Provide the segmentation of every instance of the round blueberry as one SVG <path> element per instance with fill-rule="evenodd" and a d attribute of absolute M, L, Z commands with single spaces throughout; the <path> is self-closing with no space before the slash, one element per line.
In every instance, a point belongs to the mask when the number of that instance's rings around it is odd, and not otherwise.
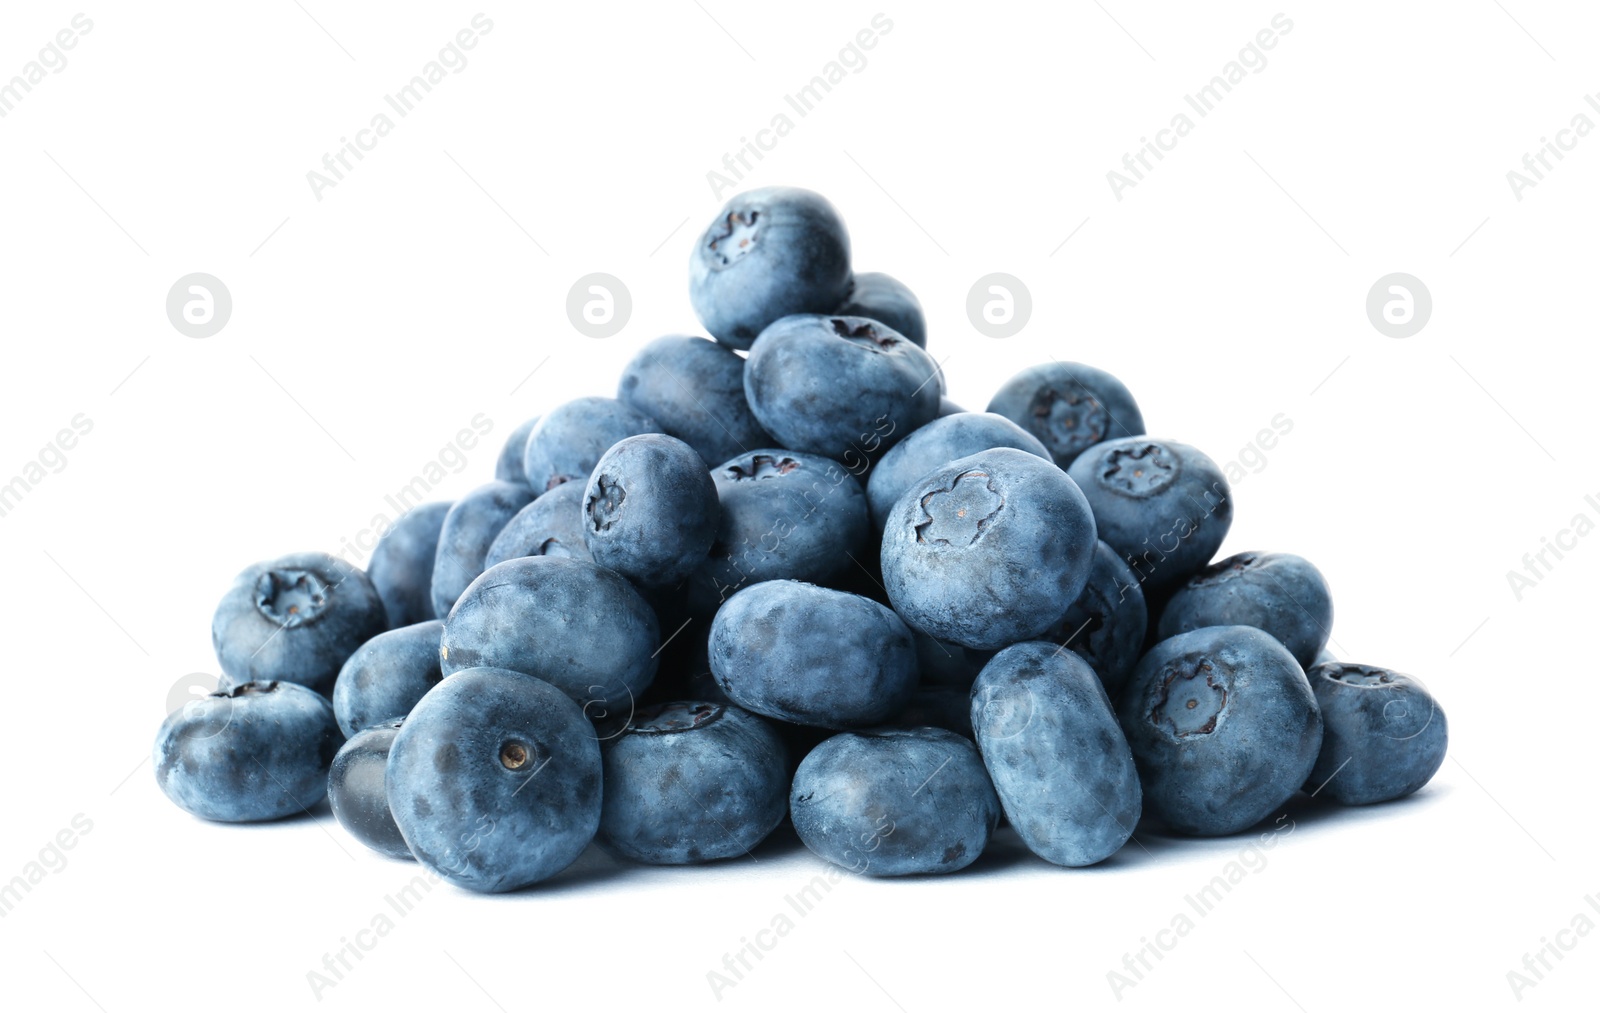
<path fill-rule="evenodd" d="M 1160 617 L 1159 634 L 1162 639 L 1209 626 L 1244 625 L 1262 629 L 1283 643 L 1303 667 L 1311 667 L 1329 639 L 1333 616 L 1331 592 L 1323 576 L 1311 563 L 1296 555 L 1247 552 L 1213 563 L 1193 575 L 1171 596 Z"/>
<path fill-rule="evenodd" d="M 1375 666 L 1331 662 L 1314 666 L 1308 674 L 1323 718 L 1324 732 L 1321 749 L 1306 788 L 1346 805 L 1362 805 L 1398 799 L 1416 792 L 1434 776 L 1444 760 L 1448 742 L 1448 725 L 1445 714 L 1429 691 L 1410 676 Z"/>
<path fill-rule="evenodd" d="M 624 369 L 618 385 L 618 399 L 658 421 L 665 432 L 689 444 L 701 456 L 707 469 L 742 453 L 767 446 L 773 442 L 752 413 L 744 393 L 745 360 L 726 345 L 696 337 L 666 336 L 648 343 Z"/>
<path fill-rule="evenodd" d="M 1083 590 L 1064 617 L 1043 633 L 1039 639 L 1063 645 L 1085 660 L 1100 678 L 1110 696 L 1115 698 L 1139 659 L 1147 633 L 1148 617 L 1144 595 L 1133 573 L 1110 546 L 1102 541 L 1097 543 L 1089 578 Z"/>
<path fill-rule="evenodd" d="M 959 413 L 935 419 L 910 434 L 888 451 L 872 470 L 866 486 L 869 508 L 875 525 L 881 530 L 894 503 L 916 482 L 931 472 L 953 461 L 993 448 L 1008 447 L 1025 451 L 1046 460 L 1051 460 L 1049 452 L 1040 441 L 1003 416 L 987 413 Z"/>
<path fill-rule="evenodd" d="M 392 743 L 403 722 L 392 721 L 364 729 L 347 740 L 333 759 L 328 781 L 328 797 L 333 814 L 341 826 L 361 843 L 371 849 L 392 858 L 411 859 L 411 854 L 389 808 L 385 787 L 386 766 Z"/>
<path fill-rule="evenodd" d="M 532 501 L 534 495 L 524 484 L 494 481 L 471 490 L 452 506 L 442 525 L 432 576 L 431 597 L 435 616 L 443 619 L 468 585 L 485 569 L 485 557 L 496 536 L 522 508 Z"/>
<path fill-rule="evenodd" d="M 332 691 L 332 702 L 341 730 L 348 737 L 377 724 L 405 717 L 420 698 L 442 678 L 439 655 L 443 624 L 441 620 L 431 620 L 379 634 L 364 644 L 353 653 L 342 668 Z"/>
<path fill-rule="evenodd" d="M 442 524 L 452 504 L 448 502 L 437 502 L 417 506 L 406 512 L 379 540 L 367 565 L 367 575 L 383 601 L 391 630 L 435 618 L 431 596 L 432 576 Z"/>
<path fill-rule="evenodd" d="M 920 347 L 926 348 L 926 324 L 921 304 L 913 292 L 905 285 L 889 275 L 881 273 L 863 273 L 854 275 L 849 293 L 844 302 L 830 311 L 836 315 L 863 317 L 878 321 Z"/>
<path fill-rule="evenodd" d="M 573 481 L 581 483 L 587 479 L 603 454 L 623 438 L 648 433 L 659 433 L 663 431 L 654 419 L 618 400 L 600 397 L 582 397 L 561 405 L 543 416 L 529 434 L 524 455 L 524 471 L 527 483 L 538 496 L 561 484 Z"/>
<path fill-rule="evenodd" d="M 494 476 L 497 480 L 524 484 L 528 484 L 523 467 L 523 463 L 527 440 L 540 417 L 536 416 L 525 421 L 514 428 L 508 436 L 497 459 Z"/>
<path fill-rule="evenodd" d="M 675 586 L 689 576 L 706 558 L 719 529 L 720 513 L 717 488 L 702 458 L 687 444 L 669 435 L 650 434 L 622 439 L 601 457 L 587 483 L 582 506 L 582 524 L 585 543 L 595 561 L 640 584 L 655 587 Z"/>
<path fill-rule="evenodd" d="M 1038 438 L 1049 450 L 1058 465 L 1065 469 L 1090 446 L 1107 440 L 1140 436 L 1145 432 L 1143 418 L 1129 390 L 1115 377 L 1091 366 L 1075 363 L 1052 362 L 1028 368 L 1011 379 L 993 396 L 986 410 L 1005 416 Z"/>
<path fill-rule="evenodd" d="M 531 556 L 550 556 L 588 560 L 593 559 L 584 540 L 582 513 L 585 483 L 569 482 L 560 485 L 529 503 L 511 518 L 490 545 L 485 555 L 485 569 L 509 559 Z"/>

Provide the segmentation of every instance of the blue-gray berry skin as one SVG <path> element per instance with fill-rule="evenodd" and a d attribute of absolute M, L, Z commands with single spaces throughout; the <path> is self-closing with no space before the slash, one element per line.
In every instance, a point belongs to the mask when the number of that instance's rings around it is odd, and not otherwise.
<path fill-rule="evenodd" d="M 1063 645 L 1084 659 L 1099 676 L 1109 696 L 1115 699 L 1140 657 L 1148 627 L 1147 605 L 1136 577 L 1111 547 L 1102 541 L 1097 544 L 1088 582 L 1065 616 L 1042 635 L 1040 639 Z"/>
<path fill-rule="evenodd" d="M 516 426 L 508 436 L 497 459 L 495 470 L 496 480 L 527 484 L 526 474 L 522 465 L 528 437 L 539 420 L 537 415 Z"/>
<path fill-rule="evenodd" d="M 1116 377 L 1096 368 L 1077 363 L 1052 362 L 1028 368 L 1005 383 L 989 402 L 987 411 L 1005 416 L 1037 437 L 1050 450 L 1056 462 L 1065 469 L 1088 448 L 1103 441 L 1144 435 L 1144 421 L 1132 394 Z"/>
<path fill-rule="evenodd" d="M 367 565 L 367 574 L 383 602 L 391 629 L 436 618 L 431 597 L 432 577 L 440 531 L 452 503 L 436 502 L 417 506 L 408 511 L 380 538 Z"/>
<path fill-rule="evenodd" d="M 970 711 L 970 690 L 955 687 L 923 684 L 917 689 L 908 705 L 888 724 L 901 728 L 933 727 L 953 732 L 969 739 L 974 737 Z"/>
<path fill-rule="evenodd" d="M 912 626 L 934 637 L 978 650 L 993 650 L 1041 635 L 1055 623 L 1081 592 L 1088 578 L 1096 543 L 1095 521 L 1079 487 L 1051 462 L 1021 450 L 997 447 L 947 464 L 914 483 L 889 511 L 881 546 L 882 579 L 895 610 Z"/>
<path fill-rule="evenodd" d="M 690 260 L 690 301 L 703 326 L 717 341 L 734 349 L 749 349 L 759 334 L 775 320 L 796 313 L 827 313 L 847 298 L 851 283 L 850 244 L 844 224 L 834 208 L 822 195 L 798 188 L 766 187 L 738 194 L 725 205 L 698 239 Z"/>
<path fill-rule="evenodd" d="M 406 716 L 419 699 L 443 678 L 438 655 L 444 622 L 431 620 L 379 634 L 364 644 L 353 653 L 342 668 L 332 691 L 332 702 L 342 732 L 349 737 L 366 728 Z"/>
<path fill-rule="evenodd" d="M 774 830 L 785 814 L 789 782 L 785 745 L 771 724 L 734 706 L 710 702 L 674 701 L 639 711 L 621 734 L 602 742 L 605 794 L 599 834 L 601 842 L 617 854 L 646 864 L 681 865 L 745 856 Z"/>
<path fill-rule="evenodd" d="M 389 808 L 385 787 L 386 765 L 392 743 L 403 722 L 393 721 L 363 729 L 348 739 L 334 757 L 328 779 L 328 797 L 334 817 L 344 829 L 365 846 L 387 857 L 410 860 L 412 856 Z"/>
<path fill-rule="evenodd" d="M 865 496 L 859 483 L 841 464 L 824 457 L 778 449 L 761 449 L 729 460 L 711 473 L 719 498 L 721 519 L 718 533 L 707 559 L 688 580 L 687 597 L 692 612 L 707 619 L 737 590 L 762 581 L 784 578 L 826 584 L 857 565 L 869 545 L 870 525 Z"/>
<path fill-rule="evenodd" d="M 390 809 L 411 853 L 423 865 L 458 886 L 483 893 L 516 890 L 551 877 L 569 866 L 596 835 L 602 807 L 602 775 L 599 743 L 578 705 L 552 685 L 526 674 L 494 668 L 473 668 L 454 673 L 429 692 L 402 725 L 390 748 L 385 784 Z"/>
<path fill-rule="evenodd" d="M 1051 460 L 1049 452 L 1040 441 L 1008 419 L 992 413 L 959 413 L 935 419 L 910 434 L 888 451 L 872 470 L 866 486 L 869 507 L 875 526 L 881 531 L 893 504 L 916 482 L 929 473 L 951 462 L 992 448 L 1007 447 L 1025 451 L 1046 460 Z"/>
<path fill-rule="evenodd" d="M 582 503 L 582 528 L 586 546 L 595 561 L 642 585 L 659 588 L 678 585 L 706 560 L 721 523 L 717 488 L 702 458 L 686 443 L 668 435 L 646 434 L 621 440 L 603 455 L 589 478 Z"/>
<path fill-rule="evenodd" d="M 1000 805 L 977 751 L 969 740 L 944 729 L 880 729 L 836 734 L 811 750 L 797 768 L 789 798 L 791 819 L 802 842 L 821 858 L 860 874 L 883 877 L 956 872 L 976 860 L 989 842 L 1000 816 Z"/>
<path fill-rule="evenodd" d="M 760 426 L 749 406 L 744 391 L 745 360 L 727 346 L 698 337 L 665 336 L 648 343 L 624 369 L 618 384 L 618 399 L 659 422 L 664 432 L 689 444 L 701 456 L 707 469 L 748 451 L 772 445 L 773 439 Z"/>
<path fill-rule="evenodd" d="M 431 598 L 436 617 L 443 619 L 468 585 L 485 569 L 485 558 L 496 537 L 518 512 L 533 500 L 533 494 L 525 485 L 496 480 L 471 490 L 453 505 L 443 521 L 432 575 Z"/>
<path fill-rule="evenodd" d="M 1138 437 L 1109 440 L 1091 447 L 1072 462 L 1067 473 L 1078 483 L 1094 512 L 1100 538 L 1118 551 L 1145 589 L 1147 600 L 1174 588 L 1212 559 L 1231 526 L 1233 507 L 1230 488 L 1222 472 L 1209 457 L 1192 447 L 1173 441 Z"/>
<path fill-rule="evenodd" d="M 920 681 L 924 687 L 950 687 L 967 692 L 990 656 L 990 652 L 972 651 L 957 644 L 944 642 L 912 628 L 913 637 L 917 652 Z"/>
<path fill-rule="evenodd" d="M 971 693 L 971 719 L 981 754 L 1009 820 L 1031 851 L 1054 864 L 1077 867 L 1095 864 L 1115 854 L 1131 836 L 1142 811 L 1142 791 L 1134 759 L 1100 678 L 1079 656 L 1051 642 L 1031 642 L 1014 645 L 998 653 L 982 671 Z"/>
<path fill-rule="evenodd" d="M 744 376 L 746 396 L 759 422 L 785 447 L 830 457 L 857 469 L 876 459 L 901 439 L 938 416 L 940 397 L 937 363 L 912 342 L 881 323 L 861 317 L 798 315 L 783 318 L 765 329 L 750 350 Z"/>
<path fill-rule="evenodd" d="M 844 302 L 830 311 L 836 315 L 863 317 L 878 321 L 919 346 L 926 349 L 926 323 L 920 302 L 910 288 L 888 274 L 868 272 L 855 274 L 849 293 Z"/>
<path fill-rule="evenodd" d="M 1272 815 L 1305 783 L 1317 758 L 1323 735 L 1323 721 L 1306 676 L 1287 649 L 1270 635 L 1251 626 L 1209 627 L 1161 641 L 1142 658 L 1118 702 L 1118 715 L 1140 772 L 1146 808 L 1178 834 L 1216 836 L 1244 831 Z"/>
<path fill-rule="evenodd" d="M 1305 788 L 1346 805 L 1363 805 L 1403 798 L 1424 786 L 1441 767 L 1448 746 L 1448 724 L 1444 713 L 1430 692 L 1412 677 L 1381 667 L 1335 662 L 1313 666 L 1308 675 L 1322 713 L 1324 729 L 1321 751 Z"/>
<path fill-rule="evenodd" d="M 560 485 L 526 505 L 511 518 L 491 542 L 484 559 L 486 569 L 506 560 L 528 556 L 550 556 L 588 560 L 592 558 L 584 539 L 582 512 L 585 483 L 569 482 Z"/>
<path fill-rule="evenodd" d="M 551 683 L 598 716 L 605 714 L 625 714 L 654 678 L 660 633 L 655 612 L 624 577 L 589 561 L 545 556 L 513 559 L 490 568 L 467 589 L 445 621 L 441 644 L 441 667 L 446 676 L 467 668 L 492 667 L 522 672 Z"/>
<path fill-rule="evenodd" d="M 329 768 L 343 740 L 331 706 L 323 695 L 289 681 L 247 682 L 194 701 L 169 715 L 159 730 L 152 753 L 158 785 L 171 801 L 191 814 L 213 821 L 238 822 L 273 820 L 305 811 L 326 796 Z"/>
<path fill-rule="evenodd" d="M 1293 554 L 1245 552 L 1211 564 L 1190 577 L 1169 599 L 1160 617 L 1159 636 L 1165 638 L 1209 626 L 1244 625 L 1260 628 L 1281 641 L 1306 669 L 1314 664 L 1330 635 L 1333 618 L 1331 591 L 1321 573 L 1308 561 Z"/>
<path fill-rule="evenodd" d="M 789 722 L 831 728 L 866 727 L 891 720 L 909 701 L 918 684 L 916 653 L 909 629 L 891 609 L 861 596 L 791 580 L 774 580 L 753 585 L 735 594 L 716 614 L 710 633 L 709 658 L 712 672 L 724 692 L 740 706 L 759 714 Z"/>
<path fill-rule="evenodd" d="M 327 553 L 308 552 L 256 564 L 239 573 L 217 607 L 211 629 L 213 645 L 228 686 L 254 681 L 297 682 L 325 695 L 330 693 L 341 666 L 362 643 L 388 628 L 387 612 L 379 594 L 363 571 Z"/>
<path fill-rule="evenodd" d="M 529 435 L 525 448 L 523 468 L 527 484 L 537 496 L 567 482 L 584 482 L 592 472 L 600 457 L 616 443 L 630 436 L 663 431 L 655 419 L 616 399 L 600 397 L 581 397 L 563 404 L 542 416 Z"/>

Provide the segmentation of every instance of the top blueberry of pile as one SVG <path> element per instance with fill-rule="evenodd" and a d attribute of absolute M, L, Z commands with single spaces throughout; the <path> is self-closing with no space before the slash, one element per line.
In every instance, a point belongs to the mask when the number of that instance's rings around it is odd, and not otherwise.
<path fill-rule="evenodd" d="M 1286 553 L 1248 552 L 1213 561 L 1233 522 L 1233 496 L 1220 467 L 1197 448 L 1148 434 L 1138 404 L 1121 380 L 1093 367 L 1056 361 L 1019 372 L 977 414 L 949 404 L 916 296 L 891 276 L 852 272 L 850 239 L 833 205 L 811 191 L 771 187 L 737 195 L 706 228 L 690 256 L 690 302 L 711 338 L 667 336 L 646 344 L 624 371 L 615 398 L 581 396 L 515 428 L 488 482 L 454 502 L 419 505 L 385 533 L 365 571 L 324 553 L 298 553 L 245 568 L 219 602 L 211 631 L 223 678 L 217 692 L 168 715 L 154 746 L 156 779 L 172 802 L 202 819 L 237 822 L 287 818 L 330 796 L 334 815 L 358 841 L 476 891 L 513 891 L 561 873 L 593 840 L 623 860 L 676 865 L 745 856 L 785 820 L 820 858 L 865 875 L 952 873 L 978 860 L 1003 817 L 1037 856 L 1062 866 L 1090 866 L 1115 855 L 1140 825 L 1179 835 L 1234 835 L 1274 817 L 1302 790 L 1347 806 L 1395 800 L 1421 789 L 1441 766 L 1448 738 L 1444 712 L 1418 680 L 1385 668 L 1334 660 L 1325 652 L 1333 617 L 1329 585 L 1309 561 Z"/>

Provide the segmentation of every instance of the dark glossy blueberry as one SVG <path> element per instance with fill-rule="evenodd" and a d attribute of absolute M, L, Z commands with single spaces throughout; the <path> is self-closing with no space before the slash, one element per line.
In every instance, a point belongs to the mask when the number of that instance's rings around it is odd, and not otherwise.
<path fill-rule="evenodd" d="M 914 694 L 910 703 L 889 723 L 900 728 L 933 727 L 950 731 L 969 739 L 974 737 L 970 711 L 970 692 L 966 689 L 947 686 L 933 686 L 923 685 Z"/>
<path fill-rule="evenodd" d="M 1304 558 L 1289 554 L 1246 552 L 1211 564 L 1189 578 L 1169 599 L 1160 617 L 1159 635 L 1162 639 L 1209 626 L 1248 625 L 1264 630 L 1285 645 L 1304 668 L 1312 665 L 1329 638 L 1334 615 L 1330 589 L 1320 572 Z"/>
<path fill-rule="evenodd" d="M 774 729 L 763 720 L 736 707 L 707 702 L 671 702 L 639 712 L 620 735 L 603 743 L 604 803 L 599 833 L 602 842 L 624 857 L 649 864 L 680 865 L 746 855 L 780 823 L 785 813 L 788 789 L 788 769 L 784 744 Z"/>
<path fill-rule="evenodd" d="M 551 877 L 570 865 L 595 836 L 603 806 L 600 747 L 580 708 L 559 690 L 538 678 L 502 669 L 478 668 L 456 672 L 427 694 L 403 724 L 391 746 L 384 784 L 390 808 L 411 853 L 425 866 L 458 886 L 481 892 L 500 892 L 518 889 Z"/>
<path fill-rule="evenodd" d="M 440 530 L 452 503 L 436 502 L 414 507 L 399 518 L 379 540 L 367 565 L 367 575 L 383 601 L 391 630 L 435 618 L 431 596 L 431 586 Z"/>
<path fill-rule="evenodd" d="M 568 481 L 584 482 L 588 478 L 601 456 L 621 439 L 641 434 L 662 432 L 660 425 L 652 418 L 618 400 L 600 397 L 582 397 L 561 405 L 543 416 L 529 434 L 524 456 L 524 471 L 528 484 L 538 496 Z"/>
<path fill-rule="evenodd" d="M 851 279 L 849 238 L 836 209 L 821 195 L 797 188 L 769 187 L 741 193 L 729 201 L 699 238 L 690 260 L 690 301 L 703 326 L 718 341 L 733 348 L 746 349 L 771 322 L 794 313 L 827 313 L 847 297 Z"/>
<path fill-rule="evenodd" d="M 1118 715 L 1139 769 L 1147 809 L 1177 833 L 1214 837 L 1246 830 L 1272 815 L 1307 781 L 1322 741 L 1323 722 L 1304 672 L 1278 640 L 1251 626 L 1210 627 L 1161 641 L 1140 661 L 1118 702 Z"/>
<path fill-rule="evenodd" d="M 1054 643 L 1032 642 L 1014 645 L 996 654 L 980 675 L 971 693 L 971 718 L 978 745 L 1007 817 L 1031 851 L 1048 861 L 1065 866 L 1090 866 L 1115 854 L 1130 837 L 1141 815 L 1141 787 L 1133 756 L 1099 677 L 1080 657 Z"/>
<path fill-rule="evenodd" d="M 796 771 L 790 796 L 790 812 L 796 831 L 808 848 L 825 860 L 863 875 L 890 876 L 955 872 L 974 862 L 986 847 L 998 822 L 1001 807 L 977 751 L 969 740 L 940 728 L 915 728 L 848 732 L 833 736 L 809 752 Z"/>
<path fill-rule="evenodd" d="M 1099 676 L 1109 696 L 1115 699 L 1138 661 L 1145 641 L 1148 619 L 1144 596 L 1132 572 L 1112 548 L 1102 541 L 1097 544 L 1088 582 L 1065 616 L 1042 635 L 1039 639 L 1064 645 L 1086 661 Z"/>
<path fill-rule="evenodd" d="M 712 624 L 709 645 L 710 665 L 720 687 L 740 706 L 766 716 L 795 723 L 833 728 L 864 727 L 888 721 L 906 706 L 917 685 L 916 653 L 910 631 L 892 610 L 870 599 L 793 580 L 774 580 L 753 585 L 737 593 L 719 610 Z"/>
<path fill-rule="evenodd" d="M 558 486 L 521 509 L 497 535 L 485 554 L 485 569 L 509 559 L 527 556 L 552 556 L 564 558 L 592 559 L 583 537 L 582 503 L 584 494 L 584 483 L 570 482 Z"/>
<path fill-rule="evenodd" d="M 1092 367 L 1076 363 L 1051 362 L 1026 369 L 1004 384 L 989 403 L 987 410 L 1007 417 L 1037 437 L 1048 448 L 1061 468 L 1066 468 L 1087 448 L 1103 441 L 1144 435 L 1144 420 L 1130 392 L 1116 377 Z"/>
<path fill-rule="evenodd" d="M 325 697 L 299 684 L 281 681 L 247 682 L 193 701 L 166 717 L 152 751 L 156 780 L 169 799 L 189 813 L 210 820 L 228 822 L 273 820 L 305 811 L 326 795 L 330 765 L 343 740 L 332 709 Z"/>
<path fill-rule="evenodd" d="M 582 506 L 582 524 L 585 543 L 595 561 L 644 586 L 661 587 L 679 584 L 706 560 L 721 523 L 717 488 L 702 458 L 686 443 L 668 435 L 650 434 L 622 439 L 601 457 L 587 483 Z"/>
<path fill-rule="evenodd" d="M 591 717 L 628 712 L 655 675 L 660 634 L 655 613 L 623 576 L 590 562 L 545 556 L 508 560 L 488 570 L 468 588 L 445 622 L 441 646 L 442 669 L 446 675 L 476 666 L 502 668 L 533 675 L 556 686 L 583 706 Z"/>
<path fill-rule="evenodd" d="M 442 679 L 439 654 L 443 625 L 441 620 L 431 620 L 379 634 L 364 644 L 353 653 L 342 668 L 332 692 L 332 702 L 342 732 L 349 737 L 368 727 L 405 717 L 425 693 Z"/>
<path fill-rule="evenodd" d="M 435 561 L 430 592 L 435 615 L 444 618 L 466 587 L 484 570 L 487 552 L 497 536 L 520 510 L 533 501 L 533 494 L 524 484 L 493 481 L 470 491 L 452 506 L 442 525 Z"/>
<path fill-rule="evenodd" d="M 835 458 L 855 470 L 880 457 L 891 445 L 938 416 L 940 394 L 935 361 L 909 340 L 881 324 L 862 317 L 799 315 L 783 318 L 765 329 L 752 347 L 745 368 L 745 394 L 759 422 L 785 447 Z"/>
<path fill-rule="evenodd" d="M 366 728 L 347 740 L 333 760 L 328 781 L 328 797 L 333 814 L 343 828 L 365 846 L 389 857 L 410 860 L 412 856 L 389 808 L 385 787 L 385 770 L 392 743 L 403 722 L 394 721 Z"/>
<path fill-rule="evenodd" d="M 237 576 L 216 609 L 211 628 L 213 647 L 229 685 L 275 680 L 298 683 L 325 695 L 330 692 L 342 664 L 362 643 L 389 628 L 385 605 L 365 573 L 347 562 L 324 553 L 310 551 L 252 565 Z"/>
<path fill-rule="evenodd" d="M 913 484 L 890 511 L 883 537 L 881 558 L 884 583 L 896 611 L 911 625 L 933 637 L 979 650 L 992 650 L 1040 635 L 1060 618 L 1066 605 L 1078 597 L 1088 578 L 1095 546 L 1095 522 L 1079 488 L 1054 464 L 1021 450 L 999 447 L 949 463 Z"/>
<path fill-rule="evenodd" d="M 648 343 L 625 368 L 619 381 L 617 398 L 659 422 L 663 431 L 689 444 L 702 457 L 708 469 L 744 452 L 771 445 L 773 441 L 752 413 L 744 393 L 745 360 L 726 346 L 697 337 L 667 336 Z"/>
<path fill-rule="evenodd" d="M 1221 470 L 1202 452 L 1176 441 L 1139 438 L 1110 440 L 1096 445 L 1074 460 L 1067 473 L 1079 484 L 1094 513 L 1100 537 L 1119 553 L 1143 586 L 1148 601 L 1179 585 L 1214 556 L 1231 526 L 1233 507 L 1230 488 Z"/>
<path fill-rule="evenodd" d="M 1040 441 L 1003 416 L 989 413 L 959 413 L 932 421 L 908 435 L 885 454 L 872 470 L 866 489 L 870 511 L 875 525 L 881 530 L 893 504 L 918 480 L 950 462 L 993 448 L 1008 447 L 1025 451 L 1046 460 L 1051 460 L 1049 452 Z"/>
<path fill-rule="evenodd" d="M 854 276 L 849 294 L 842 304 L 831 309 L 832 313 L 843 316 L 865 317 L 879 322 L 921 347 L 926 348 L 926 324 L 921 304 L 913 292 L 905 285 L 889 275 L 881 273 L 862 273 Z"/>
<path fill-rule="evenodd" d="M 539 417 L 535 416 L 519 424 L 508 436 L 496 462 L 495 475 L 496 480 L 527 484 L 523 463 L 527 440 L 532 430 L 539 421 Z"/>
<path fill-rule="evenodd" d="M 1422 788 L 1441 767 L 1448 746 L 1448 724 L 1444 713 L 1429 691 L 1410 676 L 1373 666 L 1334 662 L 1316 665 L 1308 674 L 1323 718 L 1324 732 L 1321 749 L 1306 788 L 1346 805 L 1361 805 L 1400 799 Z"/>
<path fill-rule="evenodd" d="M 720 529 L 707 559 L 689 579 L 689 603 L 696 614 L 708 619 L 725 600 L 741 588 L 771 579 L 792 579 L 818 583 L 831 582 L 861 559 L 869 541 L 870 523 L 864 494 L 858 482 L 839 463 L 822 457 L 776 449 L 764 449 L 730 460 L 712 472 L 721 508 Z"/>

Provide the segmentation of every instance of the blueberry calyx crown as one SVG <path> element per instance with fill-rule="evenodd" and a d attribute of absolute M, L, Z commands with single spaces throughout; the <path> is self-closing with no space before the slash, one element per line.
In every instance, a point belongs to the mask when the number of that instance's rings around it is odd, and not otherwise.
<path fill-rule="evenodd" d="M 1149 716 L 1151 722 L 1172 738 L 1180 739 L 1213 733 L 1226 711 L 1229 695 L 1226 678 L 1219 673 L 1211 658 L 1204 655 L 1191 655 L 1172 660 L 1166 665 L 1155 693 Z"/>
<path fill-rule="evenodd" d="M 1073 390 L 1063 391 L 1053 387 L 1045 387 L 1036 393 L 1030 406 L 1031 413 L 1057 442 L 1074 451 L 1080 451 L 1106 439 L 1109 433 L 1111 416 L 1100 400 L 1086 390 Z"/>
<path fill-rule="evenodd" d="M 784 476 L 802 467 L 801 462 L 789 457 L 776 457 L 772 455 L 758 454 L 751 457 L 747 464 L 735 464 L 724 469 L 723 476 L 732 481 L 763 480 Z"/>
<path fill-rule="evenodd" d="M 242 683 L 227 689 L 220 689 L 208 694 L 210 698 L 231 699 L 253 695 L 258 695 L 275 692 L 278 686 L 278 680 L 264 680 Z"/>
<path fill-rule="evenodd" d="M 1117 492 L 1137 497 L 1152 496 L 1168 486 L 1177 476 L 1179 468 L 1176 458 L 1162 445 L 1151 441 L 1130 446 L 1117 447 L 1103 456 L 1098 476 L 1102 485 Z"/>
<path fill-rule="evenodd" d="M 992 477 L 988 473 L 974 470 L 957 475 L 948 487 L 933 490 L 921 497 L 920 504 L 924 519 L 915 525 L 917 542 L 927 544 L 942 544 L 963 547 L 975 544 L 1005 507 L 1005 498 L 994 485 Z"/>
<path fill-rule="evenodd" d="M 850 318 L 830 318 L 830 325 L 837 336 L 863 345 L 873 350 L 890 349 L 898 344 L 897 338 L 891 334 L 881 332 L 873 322 L 868 320 L 860 320 L 854 324 Z"/>
<path fill-rule="evenodd" d="M 1346 663 L 1333 663 L 1324 667 L 1323 675 L 1331 680 L 1358 687 L 1373 687 L 1391 685 L 1397 683 L 1397 674 L 1388 670 L 1371 666 Z"/>
<path fill-rule="evenodd" d="M 1193 576 L 1188 583 L 1190 587 L 1199 587 L 1224 582 L 1258 566 L 1260 558 L 1258 553 L 1248 552 L 1238 554 L 1227 559 L 1208 565 Z"/>
<path fill-rule="evenodd" d="M 617 518 L 626 495 L 625 491 L 613 476 L 601 475 L 596 481 L 596 491 L 589 498 L 585 508 L 596 531 L 603 531 L 609 529 Z"/>
<path fill-rule="evenodd" d="M 731 211 L 707 231 L 708 239 L 704 247 L 704 254 L 715 270 L 725 269 L 753 251 L 760 238 L 764 214 L 760 209 L 750 208 Z"/>
<path fill-rule="evenodd" d="M 666 734 L 687 731 L 706 726 L 720 719 L 726 709 L 723 705 L 706 702 L 678 701 L 651 706 L 640 711 L 630 723 L 629 731 L 638 734 Z"/>
<path fill-rule="evenodd" d="M 304 625 L 318 619 L 326 607 L 332 588 L 321 576 L 309 570 L 287 569 L 265 571 L 257 580 L 255 602 L 258 611 L 269 620 L 286 629 Z"/>

